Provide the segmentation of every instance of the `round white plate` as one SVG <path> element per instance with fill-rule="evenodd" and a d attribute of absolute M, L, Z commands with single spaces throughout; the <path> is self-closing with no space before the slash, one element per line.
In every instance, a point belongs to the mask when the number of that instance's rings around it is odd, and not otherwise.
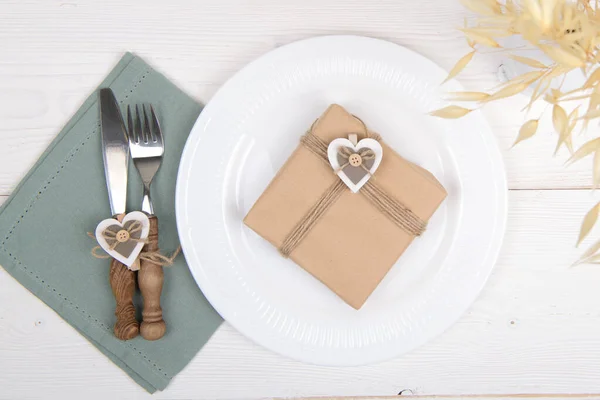
<path fill-rule="evenodd" d="M 497 258 L 505 227 L 507 192 L 502 160 L 490 128 L 478 111 L 458 120 L 443 120 L 428 116 L 428 112 L 443 105 L 441 99 L 445 91 L 463 89 L 456 81 L 439 87 L 447 73 L 421 55 L 389 42 L 356 36 L 329 36 L 309 39 L 280 47 L 246 66 L 223 86 L 204 109 L 191 132 L 182 157 L 176 189 L 177 222 L 182 248 L 197 283 L 216 310 L 241 333 L 269 349 L 296 359 L 316 364 L 345 366 L 365 364 L 395 357 L 416 347 L 444 331 L 464 313 L 480 292 Z M 243 224 L 243 218 L 299 142 L 301 135 L 331 103 L 338 103 L 362 119 L 401 155 L 431 171 L 447 189 L 449 196 L 430 221 L 426 234 L 414 241 L 360 310 L 354 310 L 300 267 L 279 255 L 277 250 Z"/>

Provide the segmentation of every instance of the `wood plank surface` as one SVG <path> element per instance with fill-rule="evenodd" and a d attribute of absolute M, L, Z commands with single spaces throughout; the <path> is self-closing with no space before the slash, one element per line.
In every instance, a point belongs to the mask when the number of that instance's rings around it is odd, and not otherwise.
<path fill-rule="evenodd" d="M 503 153 L 511 192 L 507 235 L 501 256 L 486 288 L 467 314 L 443 335 L 406 356 L 385 363 L 354 368 L 327 368 L 303 364 L 278 356 L 250 342 L 226 323 L 168 389 L 153 398 L 239 399 L 273 397 L 328 396 L 391 396 L 413 394 L 417 399 L 442 398 L 504 399 L 521 398 L 600 398 L 600 267 L 594 266 L 568 267 L 582 251 L 573 247 L 582 216 L 600 197 L 588 190 L 591 179 L 589 159 L 565 169 L 566 151 L 552 158 L 556 137 L 550 126 L 548 110 L 537 137 L 510 149 L 524 116 L 519 111 L 528 100 L 523 96 L 489 105 L 484 110 Z M 59 130 L 125 51 L 135 51 L 200 102 L 207 102 L 220 86 L 246 63 L 276 47 L 300 39 L 327 34 L 360 34 L 393 41 L 428 57 L 447 70 L 469 49 L 455 28 L 460 26 L 466 14 L 457 0 L 251 0 L 1 0 L 0 11 L 0 203 L 4 201 Z M 33 398 L 150 398 L 147 394 L 53 312 L 0 268 L 0 399 Z M 501 54 L 478 56 L 459 79 L 470 90 L 486 90 L 496 85 Z M 600 132 L 595 126 L 575 140 L 578 144 Z M 547 108 L 541 103 L 535 111 Z"/>

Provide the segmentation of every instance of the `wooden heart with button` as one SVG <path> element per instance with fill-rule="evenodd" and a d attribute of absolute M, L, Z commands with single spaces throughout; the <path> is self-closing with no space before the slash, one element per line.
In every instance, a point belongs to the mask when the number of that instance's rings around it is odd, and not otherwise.
<path fill-rule="evenodd" d="M 135 263 L 145 244 L 149 234 L 150 224 L 148 216 L 142 212 L 135 211 L 125 215 L 121 223 L 115 218 L 106 219 L 100 222 L 96 228 L 95 233 L 96 240 L 105 252 L 131 269 L 139 268 L 139 263 Z"/>
<path fill-rule="evenodd" d="M 363 139 L 357 142 L 357 134 L 351 134 L 348 139 L 340 138 L 333 140 L 328 147 L 328 159 L 333 169 L 340 178 L 350 189 L 353 193 L 357 193 L 364 184 L 368 181 L 378 168 L 381 162 L 383 154 L 382 146 L 375 139 L 367 138 Z"/>

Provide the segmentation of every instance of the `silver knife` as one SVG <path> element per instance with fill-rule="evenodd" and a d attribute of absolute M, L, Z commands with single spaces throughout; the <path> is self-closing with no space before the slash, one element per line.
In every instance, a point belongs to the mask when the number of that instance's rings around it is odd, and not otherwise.
<path fill-rule="evenodd" d="M 106 181 L 108 191 L 111 210 L 113 216 L 125 213 L 126 209 L 127 180 L 128 174 L 129 152 L 127 133 L 118 103 L 111 89 L 100 89 L 100 103 L 102 147 Z"/>
<path fill-rule="evenodd" d="M 118 103 L 111 89 L 100 89 L 100 108 L 102 147 L 107 187 L 112 215 L 116 218 L 126 212 L 126 203 L 129 151 L 127 133 Z M 128 340 L 133 338 L 139 334 L 139 324 L 135 316 L 135 307 L 133 303 L 133 298 L 135 291 L 135 273 L 115 259 L 112 259 L 110 265 L 109 280 L 116 303 L 115 313 L 116 321 L 113 331 L 117 339 Z"/>

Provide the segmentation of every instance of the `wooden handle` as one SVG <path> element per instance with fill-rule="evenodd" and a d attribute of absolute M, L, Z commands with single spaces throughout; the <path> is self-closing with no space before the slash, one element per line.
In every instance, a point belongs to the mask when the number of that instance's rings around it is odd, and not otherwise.
<path fill-rule="evenodd" d="M 115 313 L 117 320 L 114 327 L 114 333 L 117 338 L 121 340 L 128 340 L 136 337 L 139 333 L 139 324 L 135 317 L 135 309 L 133 303 L 133 298 L 135 291 L 135 272 L 128 269 L 127 266 L 112 258 L 109 275 L 109 279 L 116 302 L 116 308 Z"/>
<path fill-rule="evenodd" d="M 162 314 L 162 309 L 160 305 L 160 298 L 162 290 L 164 278 L 163 266 L 141 259 L 141 265 L 138 274 L 138 282 L 142 296 L 144 300 L 144 306 L 142 314 L 143 321 L 141 325 L 141 335 L 147 340 L 156 340 L 162 338 L 166 331 L 166 326 Z M 158 221 L 155 215 L 148 218 L 150 222 L 148 239 L 143 251 L 148 252 L 158 251 Z"/>

